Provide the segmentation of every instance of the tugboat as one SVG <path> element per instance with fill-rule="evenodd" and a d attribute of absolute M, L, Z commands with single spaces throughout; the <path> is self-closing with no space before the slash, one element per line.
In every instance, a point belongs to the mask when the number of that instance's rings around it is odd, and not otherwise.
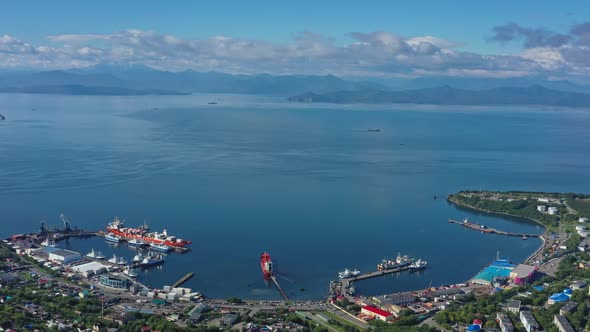
<path fill-rule="evenodd" d="M 106 257 L 99 251 L 94 251 L 92 248 L 91 252 L 86 255 L 86 257 L 92 258 L 100 260 L 104 259 Z"/>
<path fill-rule="evenodd" d="M 351 277 L 355 277 L 359 275 L 360 273 L 360 271 L 355 269 L 356 270 L 350 270 L 347 268 L 343 271 L 338 273 L 340 279 L 350 278 Z"/>
<path fill-rule="evenodd" d="M 270 279 L 273 275 L 273 266 L 271 256 L 266 252 L 264 252 L 261 256 L 260 262 L 262 271 L 265 279 Z"/>
<path fill-rule="evenodd" d="M 424 261 L 420 259 L 418 259 L 418 260 L 410 264 L 409 269 L 410 272 L 413 272 L 422 270 L 426 269 L 427 265 L 427 261 Z"/>
<path fill-rule="evenodd" d="M 132 278 L 138 277 L 136 276 L 138 275 L 137 271 L 129 266 L 126 266 L 126 267 L 123 272 L 126 275 Z"/>

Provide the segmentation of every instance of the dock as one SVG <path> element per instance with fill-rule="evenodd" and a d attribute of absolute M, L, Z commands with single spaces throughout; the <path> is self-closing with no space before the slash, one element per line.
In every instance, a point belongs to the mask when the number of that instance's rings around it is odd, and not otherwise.
<path fill-rule="evenodd" d="M 194 274 L 193 272 L 189 272 L 175 283 L 172 286 L 172 288 L 176 288 L 180 286 L 191 278 L 192 278 Z"/>
<path fill-rule="evenodd" d="M 463 221 L 459 221 L 451 219 L 447 222 L 460 225 L 470 229 L 476 230 L 482 232 L 482 233 L 495 234 L 507 236 L 529 238 L 538 238 L 543 234 L 532 234 L 520 233 L 508 232 L 500 230 L 494 228 L 490 228 L 484 225 L 479 224 L 467 221 L 467 220 Z"/>
<path fill-rule="evenodd" d="M 408 264 L 407 266 L 384 270 L 371 272 L 358 275 L 358 276 L 348 278 L 344 278 L 340 280 L 340 281 L 345 288 L 351 283 L 349 282 L 359 281 L 373 278 L 391 274 L 409 270 L 410 265 Z"/>
<path fill-rule="evenodd" d="M 274 283 L 276 287 L 279 291 L 281 295 L 285 300 L 285 301 L 289 301 L 289 299 L 287 295 L 283 290 L 279 284 L 276 278 L 277 277 L 273 275 L 271 278 L 272 282 Z"/>

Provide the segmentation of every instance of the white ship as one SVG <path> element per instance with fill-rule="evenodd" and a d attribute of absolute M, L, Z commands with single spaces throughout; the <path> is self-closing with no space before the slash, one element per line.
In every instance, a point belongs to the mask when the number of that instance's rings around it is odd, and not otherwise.
<path fill-rule="evenodd" d="M 47 238 L 40 244 L 43 246 L 52 248 L 56 247 L 56 245 L 55 241 L 48 238 Z"/>
<path fill-rule="evenodd" d="M 129 267 L 131 266 L 126 266 L 126 267 L 123 272 L 126 275 L 132 278 L 134 278 L 138 276 L 137 271 L 133 268 Z"/>
<path fill-rule="evenodd" d="M 342 279 L 359 276 L 358 275 L 360 274 L 360 271 L 355 269 L 356 270 L 350 270 L 346 268 L 344 271 L 337 273 L 339 274 L 339 278 Z"/>
<path fill-rule="evenodd" d="M 94 251 L 92 248 L 91 252 L 86 255 L 86 257 L 92 258 L 100 260 L 104 259 L 106 257 L 99 251 Z"/>
<path fill-rule="evenodd" d="M 421 270 L 426 269 L 427 265 L 427 261 L 426 261 L 419 259 L 418 260 L 409 265 L 409 271 L 417 271 Z"/>

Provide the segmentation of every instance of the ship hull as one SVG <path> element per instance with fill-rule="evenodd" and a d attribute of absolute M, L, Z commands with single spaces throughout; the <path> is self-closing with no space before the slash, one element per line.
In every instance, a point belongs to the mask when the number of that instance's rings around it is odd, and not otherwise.
<path fill-rule="evenodd" d="M 138 234 L 134 234 L 125 232 L 123 232 L 119 229 L 107 228 L 107 231 L 112 234 L 120 237 L 128 241 L 135 239 L 136 240 L 145 242 L 148 244 L 158 244 L 170 246 L 175 247 L 184 247 L 192 243 L 184 240 L 182 241 L 170 241 L 151 237 Z"/>
<path fill-rule="evenodd" d="M 271 256 L 267 253 L 266 252 L 261 255 L 261 258 L 260 263 L 264 278 L 266 279 L 270 279 L 273 275 L 272 268 L 272 261 Z"/>

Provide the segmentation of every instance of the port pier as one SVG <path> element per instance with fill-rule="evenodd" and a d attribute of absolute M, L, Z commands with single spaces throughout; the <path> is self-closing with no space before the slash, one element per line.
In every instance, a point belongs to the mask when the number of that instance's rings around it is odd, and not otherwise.
<path fill-rule="evenodd" d="M 283 290 L 278 282 L 276 278 L 276 276 L 272 275 L 270 278 L 271 280 L 279 291 L 279 292 L 283 298 L 287 301 L 289 301 L 289 299 L 287 295 Z"/>
<path fill-rule="evenodd" d="M 532 234 L 520 233 L 508 232 L 500 230 L 493 228 L 489 228 L 484 225 L 479 225 L 481 224 L 474 223 L 467 221 L 460 221 L 449 219 L 448 222 L 451 223 L 461 225 L 467 228 L 479 231 L 483 233 L 494 234 L 516 237 L 537 238 L 543 234 Z"/>
<path fill-rule="evenodd" d="M 172 286 L 172 288 L 176 288 L 180 286 L 193 277 L 194 273 L 193 272 L 189 272 L 175 283 Z"/>

